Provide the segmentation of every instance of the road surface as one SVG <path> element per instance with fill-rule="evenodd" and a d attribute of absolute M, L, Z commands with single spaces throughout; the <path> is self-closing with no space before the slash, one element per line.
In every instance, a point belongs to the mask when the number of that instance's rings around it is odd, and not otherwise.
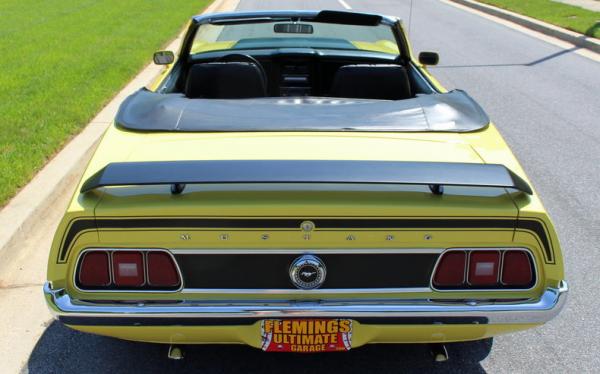
<path fill-rule="evenodd" d="M 541 328 L 471 344 L 454 344 L 449 346 L 451 361 L 444 364 L 434 364 L 425 346 L 413 345 L 370 346 L 345 354 L 303 355 L 267 354 L 243 346 L 202 346 L 187 348 L 184 362 L 167 361 L 165 346 L 126 342 L 74 332 L 54 322 L 50 325 L 39 340 L 23 370 L 33 373 L 104 372 L 200 372 L 205 373 L 248 372 L 280 373 L 339 372 L 348 373 L 434 371 L 479 372 L 591 372 L 600 366 L 600 346 L 597 336 L 600 332 L 599 301 L 600 249 L 600 113 L 600 63 L 577 54 L 574 49 L 564 49 L 439 0 L 414 0 L 410 34 L 415 51 L 430 50 L 440 52 L 440 65 L 430 70 L 448 88 L 463 88 L 478 100 L 491 116 L 523 165 L 541 195 L 557 226 L 566 258 L 566 268 L 571 290 L 567 307 L 558 318 Z M 355 9 L 400 16 L 408 23 L 410 0 L 326 0 L 304 1 L 282 0 L 242 0 L 238 8 L 243 10 L 288 8 L 305 9 Z"/>

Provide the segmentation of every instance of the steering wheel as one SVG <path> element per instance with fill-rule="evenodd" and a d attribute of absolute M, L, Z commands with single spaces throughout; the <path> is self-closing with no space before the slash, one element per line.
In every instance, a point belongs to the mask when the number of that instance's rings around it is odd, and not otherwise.
<path fill-rule="evenodd" d="M 267 76 L 263 66 L 257 59 L 250 55 L 238 53 L 231 53 L 233 54 L 228 54 L 221 57 L 216 61 L 221 62 L 248 62 L 253 64 L 257 66 L 261 73 L 264 85 L 265 85 L 265 89 L 268 89 L 267 82 Z"/>

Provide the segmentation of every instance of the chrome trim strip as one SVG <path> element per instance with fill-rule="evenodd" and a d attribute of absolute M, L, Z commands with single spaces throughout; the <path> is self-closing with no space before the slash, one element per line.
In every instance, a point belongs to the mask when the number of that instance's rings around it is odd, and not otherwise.
<path fill-rule="evenodd" d="M 184 301 L 174 304 L 119 304 L 97 303 L 74 300 L 62 289 L 52 289 L 49 281 L 44 284 L 44 294 L 50 310 L 57 316 L 64 316 L 134 318 L 138 317 L 199 318 L 309 318 L 410 317 L 486 317 L 489 324 L 539 324 L 549 321 L 558 314 L 566 302 L 568 289 L 567 281 L 562 280 L 556 288 L 548 287 L 539 298 L 516 301 L 470 301 L 458 300 L 449 302 L 426 299 L 371 301 L 306 301 L 256 302 L 236 303 L 229 301 L 222 302 Z"/>
<path fill-rule="evenodd" d="M 209 254 L 300 254 L 388 254 L 440 254 L 446 249 L 442 248 L 354 248 L 290 248 L 270 249 L 256 248 L 238 249 L 234 248 L 230 249 L 226 248 L 208 248 L 206 249 L 170 249 L 170 252 L 175 255 L 184 254 L 192 254 L 196 255 Z"/>
<path fill-rule="evenodd" d="M 296 289 L 207 289 L 185 288 L 180 292 L 182 293 L 213 294 L 244 294 L 267 295 L 294 294 L 308 295 L 315 294 L 355 294 L 400 293 L 406 293 L 429 292 L 433 291 L 428 287 L 415 287 L 411 288 L 369 288 L 335 289 L 314 289 L 310 290 Z"/>

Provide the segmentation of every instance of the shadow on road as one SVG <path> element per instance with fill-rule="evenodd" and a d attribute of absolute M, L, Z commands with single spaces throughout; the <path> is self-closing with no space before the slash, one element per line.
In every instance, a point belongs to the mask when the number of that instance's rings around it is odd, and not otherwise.
<path fill-rule="evenodd" d="M 31 355 L 25 369 L 32 373 L 91 373 L 156 372 L 165 373 L 172 372 L 185 373 L 190 372 L 213 373 L 283 373 L 287 374 L 321 372 L 365 373 L 416 372 L 446 372 L 479 373 L 485 372 L 480 363 L 489 353 L 492 347 L 492 339 L 468 343 L 455 343 L 447 345 L 451 360 L 445 363 L 434 363 L 426 345 L 371 345 L 345 353 L 337 353 L 310 355 L 294 354 L 268 354 L 250 347 L 227 345 L 198 345 L 185 347 L 185 359 L 181 361 L 171 361 L 166 358 L 167 345 L 129 342 L 77 332 L 66 327 L 60 323 L 54 321 L 47 329 L 38 342 Z"/>
<path fill-rule="evenodd" d="M 556 58 L 565 55 L 569 54 L 576 51 L 580 49 L 579 47 L 572 47 L 572 48 L 559 51 L 527 63 L 516 63 L 494 64 L 483 64 L 461 65 L 444 65 L 432 66 L 428 69 L 435 69 L 458 68 L 478 68 L 501 67 L 514 67 L 518 66 L 531 67 Z"/>

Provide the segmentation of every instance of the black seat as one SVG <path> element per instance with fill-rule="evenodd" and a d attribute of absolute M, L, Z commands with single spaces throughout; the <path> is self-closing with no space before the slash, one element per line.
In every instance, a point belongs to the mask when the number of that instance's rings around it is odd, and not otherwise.
<path fill-rule="evenodd" d="M 411 99 L 412 95 L 408 76 L 404 67 L 397 65 L 346 65 L 340 67 L 335 74 L 332 85 L 330 95 L 333 97 L 356 98 L 391 100 Z"/>
<path fill-rule="evenodd" d="M 185 95 L 189 98 L 237 99 L 238 98 L 243 98 L 266 97 L 266 92 L 265 79 L 264 74 L 261 69 L 254 64 L 245 62 L 214 62 L 193 65 L 189 70 L 185 88 Z"/>

